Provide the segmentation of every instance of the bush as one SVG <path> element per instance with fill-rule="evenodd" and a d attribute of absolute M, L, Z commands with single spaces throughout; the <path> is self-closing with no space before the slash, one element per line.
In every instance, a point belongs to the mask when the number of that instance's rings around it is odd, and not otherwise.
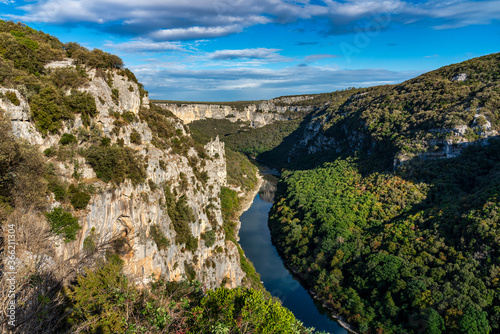
<path fill-rule="evenodd" d="M 111 142 L 111 138 L 107 137 L 103 137 L 101 140 L 101 146 L 106 147 L 110 146 Z"/>
<path fill-rule="evenodd" d="M 77 141 L 77 139 L 73 134 L 65 133 L 61 136 L 59 143 L 64 146 L 72 143 L 76 143 Z"/>
<path fill-rule="evenodd" d="M 91 198 L 90 194 L 83 189 L 83 185 L 79 185 L 78 187 L 72 184 L 71 184 L 68 189 L 68 193 L 70 198 L 71 203 L 75 209 L 85 209 L 87 206 Z"/>
<path fill-rule="evenodd" d="M 47 134 L 49 132 L 53 134 L 57 133 L 62 127 L 62 121 L 72 119 L 73 117 L 64 104 L 64 99 L 54 87 L 48 87 L 43 89 L 42 89 L 38 95 L 33 96 L 30 102 L 31 111 L 37 127 L 43 134 Z"/>
<path fill-rule="evenodd" d="M 179 198 L 174 208 L 169 208 L 168 212 L 173 222 L 175 230 L 177 234 L 176 239 L 181 243 L 187 243 L 189 235 L 191 237 L 191 231 L 188 224 L 195 220 L 194 215 L 191 208 L 187 204 L 187 197 L 184 195 Z"/>
<path fill-rule="evenodd" d="M 130 124 L 137 121 L 137 118 L 133 112 L 129 111 L 125 112 L 121 115 L 121 116 L 126 123 Z"/>
<path fill-rule="evenodd" d="M 48 148 L 43 151 L 43 154 L 47 157 L 52 157 L 56 155 L 57 154 L 57 150 L 56 148 L 51 146 L 51 147 Z"/>
<path fill-rule="evenodd" d="M 97 108 L 94 97 L 91 93 L 87 92 L 81 92 L 76 90 L 72 90 L 70 95 L 65 97 L 65 103 L 69 110 L 73 113 L 81 114 L 82 121 L 85 126 L 90 126 L 90 121 L 97 113 Z"/>
<path fill-rule="evenodd" d="M 168 248 L 170 246 L 170 242 L 163 233 L 158 225 L 157 226 L 156 224 L 151 226 L 150 230 L 150 234 L 157 246 L 159 250 L 163 250 Z"/>
<path fill-rule="evenodd" d="M 83 249 L 87 254 L 91 254 L 95 252 L 97 250 L 96 239 L 96 231 L 95 227 L 92 227 L 92 228 L 89 235 L 84 239 L 83 248 Z"/>
<path fill-rule="evenodd" d="M 257 333 L 305 333 L 300 328 L 292 312 L 281 305 L 278 300 L 265 298 L 264 294 L 260 291 L 240 287 L 235 289 L 220 288 L 213 290 L 208 290 L 199 304 L 192 312 L 197 315 L 193 324 L 192 333 L 242 333 L 242 328 L 253 328 L 248 332 Z"/>
<path fill-rule="evenodd" d="M 198 247 L 199 239 L 194 237 L 191 233 L 189 233 L 186 243 L 186 248 L 193 253 L 198 249 Z"/>
<path fill-rule="evenodd" d="M 112 94 L 111 96 L 113 101 L 117 106 L 119 103 L 119 93 L 118 89 L 114 88 L 112 90 Z"/>
<path fill-rule="evenodd" d="M 17 97 L 16 93 L 12 91 L 8 91 L 3 94 L 7 97 L 10 102 L 16 106 L 18 106 L 20 105 L 20 101 Z"/>
<path fill-rule="evenodd" d="M 148 184 L 149 186 L 151 191 L 154 191 L 158 189 L 158 185 L 153 181 L 150 179 L 148 179 Z"/>
<path fill-rule="evenodd" d="M 62 208 L 58 207 L 59 208 L 54 208 L 51 212 L 45 213 L 47 219 L 51 227 L 52 233 L 63 236 L 65 242 L 69 242 L 76 239 L 76 235 L 78 231 L 82 228 L 78 223 L 78 219 L 72 216 L 72 214 L 63 210 Z"/>
<path fill-rule="evenodd" d="M 51 69 L 50 73 L 48 76 L 53 84 L 58 88 L 63 90 L 67 90 L 69 88 L 77 88 L 83 85 L 87 81 L 85 72 L 81 72 L 74 68 L 63 68 Z"/>
<path fill-rule="evenodd" d="M 216 240 L 216 236 L 214 231 L 212 230 L 210 230 L 206 232 L 201 234 L 201 239 L 205 241 L 205 246 L 207 247 L 212 247 Z"/>
<path fill-rule="evenodd" d="M 185 272 L 188 280 L 194 280 L 196 277 L 196 273 L 195 269 L 193 265 L 186 261 L 184 263 Z"/>
<path fill-rule="evenodd" d="M 134 150 L 128 147 L 110 146 L 102 146 L 92 145 L 85 153 L 86 161 L 91 165 L 96 173 L 97 177 L 105 182 L 109 182 L 111 181 L 117 184 L 121 183 L 127 178 L 131 179 L 133 184 L 136 185 L 146 180 L 146 173 L 144 164 L 140 162 L 139 158 Z"/>
<path fill-rule="evenodd" d="M 133 129 L 130 136 L 130 142 L 138 145 L 142 144 L 141 135 L 134 129 Z"/>
<path fill-rule="evenodd" d="M 221 187 L 220 197 L 221 201 L 221 208 L 224 220 L 230 220 L 235 219 L 235 212 L 238 210 L 240 202 L 237 192 L 233 190 L 226 187 Z"/>

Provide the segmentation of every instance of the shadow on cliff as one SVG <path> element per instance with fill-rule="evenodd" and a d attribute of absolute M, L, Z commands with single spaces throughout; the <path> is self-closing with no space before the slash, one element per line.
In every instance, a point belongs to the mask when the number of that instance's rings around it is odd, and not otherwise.
<path fill-rule="evenodd" d="M 393 169 L 395 155 L 398 150 L 393 141 L 389 139 L 375 139 L 365 129 L 359 113 L 354 113 L 345 117 L 339 122 L 334 123 L 327 131 L 320 131 L 310 138 L 310 142 L 314 142 L 320 135 L 331 144 L 318 148 L 317 152 L 309 153 L 310 144 L 305 145 L 301 144 L 313 119 L 327 110 L 320 110 L 308 114 L 302 121 L 297 129 L 285 138 L 278 146 L 271 150 L 260 154 L 257 158 L 258 161 L 278 170 L 285 168 L 289 170 L 298 170 L 311 169 L 321 165 L 326 162 L 331 162 L 339 158 L 346 159 L 350 157 L 355 159 L 359 164 L 362 174 L 389 171 Z"/>

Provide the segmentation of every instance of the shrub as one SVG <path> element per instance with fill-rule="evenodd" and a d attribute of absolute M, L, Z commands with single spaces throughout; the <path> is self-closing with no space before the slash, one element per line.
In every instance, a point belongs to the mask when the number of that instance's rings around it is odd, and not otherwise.
<path fill-rule="evenodd" d="M 186 261 L 184 263 L 185 272 L 188 280 L 194 280 L 196 277 L 196 273 L 195 269 L 193 265 Z"/>
<path fill-rule="evenodd" d="M 141 163 L 139 158 L 134 150 L 128 147 L 110 146 L 101 146 L 93 145 L 86 150 L 85 155 L 86 160 L 93 168 L 96 173 L 97 177 L 105 182 L 112 182 L 119 184 L 127 178 L 131 179 L 133 184 L 136 185 L 144 181 L 146 177 L 145 165 Z"/>
<path fill-rule="evenodd" d="M 73 118 L 71 114 L 67 109 L 64 103 L 64 99 L 54 87 L 47 87 L 42 89 L 38 95 L 33 96 L 30 102 L 31 111 L 37 127 L 43 134 L 47 134 L 49 132 L 53 134 L 58 132 L 62 127 L 62 121 L 71 119 Z"/>
<path fill-rule="evenodd" d="M 205 242 L 205 246 L 208 247 L 212 247 L 216 240 L 216 236 L 214 231 L 212 230 L 210 230 L 206 232 L 201 234 L 201 240 L 202 238 Z"/>
<path fill-rule="evenodd" d="M 119 93 L 118 89 L 114 88 L 112 90 L 112 94 L 111 96 L 114 103 L 118 105 L 119 103 Z"/>
<path fill-rule="evenodd" d="M 81 92 L 76 90 L 72 90 L 70 95 L 65 97 L 65 103 L 69 110 L 74 113 L 81 114 L 82 121 L 85 126 L 89 126 L 91 118 L 93 118 L 97 113 L 97 108 L 94 97 L 91 93 L 87 92 Z"/>
<path fill-rule="evenodd" d="M 152 192 L 153 191 L 154 191 L 158 189 L 158 185 L 153 181 L 150 179 L 148 179 L 148 184 Z"/>
<path fill-rule="evenodd" d="M 199 239 L 194 237 L 191 233 L 189 233 L 186 243 L 186 248 L 193 253 L 198 249 L 198 245 Z"/>
<path fill-rule="evenodd" d="M 128 112 L 124 112 L 121 116 L 125 122 L 127 122 L 129 124 L 137 121 L 137 119 L 134 113 L 130 111 L 126 111 Z"/>
<path fill-rule="evenodd" d="M 266 298 L 262 292 L 246 288 L 238 288 L 234 289 L 220 288 L 213 290 L 208 290 L 198 305 L 192 312 L 197 315 L 193 320 L 193 326 L 191 329 L 193 333 L 243 333 L 242 328 L 252 328 L 249 332 L 256 333 L 304 333 L 291 311 L 281 305 L 280 302 L 272 298 Z"/>
<path fill-rule="evenodd" d="M 89 200 L 90 202 L 91 197 L 89 193 L 83 190 L 83 185 L 79 185 L 78 187 L 72 184 L 71 184 L 68 189 L 68 193 L 70 198 L 71 203 L 75 209 L 85 209 L 88 204 Z"/>
<path fill-rule="evenodd" d="M 151 226 L 150 230 L 150 234 L 152 238 L 156 244 L 159 250 L 163 250 L 168 248 L 170 246 L 170 242 L 163 233 L 158 225 L 157 226 L 156 224 Z"/>
<path fill-rule="evenodd" d="M 47 219 L 51 227 L 52 233 L 63 236 L 65 243 L 76 239 L 76 235 L 78 231 L 82 228 L 78 223 L 78 219 L 72 216 L 72 214 L 63 210 L 62 208 L 58 207 L 59 208 L 54 208 L 51 212 L 45 213 Z"/>
<path fill-rule="evenodd" d="M 57 153 L 57 149 L 53 147 L 50 147 L 46 149 L 43 152 L 43 154 L 47 157 L 52 157 L 56 155 Z"/>
<path fill-rule="evenodd" d="M 141 135 L 134 129 L 133 129 L 130 136 L 130 142 L 138 145 L 142 144 Z"/>
<path fill-rule="evenodd" d="M 18 106 L 20 105 L 20 101 L 17 97 L 16 93 L 12 91 L 8 91 L 3 94 L 7 97 L 10 102 L 16 106 Z"/>
<path fill-rule="evenodd" d="M 83 248 L 83 249 L 86 253 L 90 254 L 94 253 L 97 249 L 96 240 L 96 235 L 95 231 L 96 231 L 95 227 L 92 227 L 92 228 L 89 235 L 84 239 Z"/>
<path fill-rule="evenodd" d="M 106 147 L 110 146 L 111 142 L 111 139 L 108 137 L 103 137 L 101 140 L 101 146 Z"/>
<path fill-rule="evenodd" d="M 86 76 L 85 72 L 81 72 L 74 68 L 68 68 L 62 68 L 52 69 L 48 77 L 52 80 L 51 81 L 57 88 L 65 90 L 69 88 L 77 88 L 83 85 L 86 81 Z"/>
<path fill-rule="evenodd" d="M 76 143 L 77 141 L 77 139 L 73 134 L 65 133 L 61 136 L 59 143 L 64 146 L 72 143 Z"/>

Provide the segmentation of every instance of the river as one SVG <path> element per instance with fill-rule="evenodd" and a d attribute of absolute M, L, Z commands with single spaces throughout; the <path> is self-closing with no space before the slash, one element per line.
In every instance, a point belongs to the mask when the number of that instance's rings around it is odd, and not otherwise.
<path fill-rule="evenodd" d="M 241 228 L 239 232 L 241 245 L 246 255 L 253 263 L 262 280 L 265 287 L 272 295 L 280 298 L 284 306 L 291 310 L 297 319 L 303 322 L 306 327 L 314 327 L 318 330 L 338 334 L 347 334 L 347 331 L 336 322 L 328 317 L 307 291 L 291 274 L 286 268 L 272 243 L 268 223 L 268 214 L 272 206 L 275 188 L 275 183 L 271 181 L 264 181 L 250 208 L 240 216 Z"/>

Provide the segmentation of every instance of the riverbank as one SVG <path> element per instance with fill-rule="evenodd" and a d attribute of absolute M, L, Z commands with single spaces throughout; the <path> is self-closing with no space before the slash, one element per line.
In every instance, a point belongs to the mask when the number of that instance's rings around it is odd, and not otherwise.
<path fill-rule="evenodd" d="M 294 274 L 294 276 L 298 279 L 302 286 L 306 287 L 306 289 L 310 295 L 314 298 L 314 300 L 321 304 L 322 307 L 330 312 L 328 315 L 335 319 L 335 321 L 350 333 L 353 334 L 361 334 L 356 331 L 350 324 L 345 321 L 344 317 L 336 313 L 336 310 L 329 306 L 321 299 L 317 295 L 317 293 L 312 290 L 308 285 L 306 281 L 301 274 L 290 266 L 283 260 L 285 267 Z"/>
<path fill-rule="evenodd" d="M 264 180 L 259 170 L 256 172 L 257 182 L 254 188 L 240 198 L 240 207 L 236 213 L 237 220 L 235 220 L 236 225 L 235 230 L 236 239 L 239 243 L 240 238 L 239 236 L 239 232 L 241 228 L 241 222 L 240 218 L 242 214 L 250 208 L 256 195 L 257 195 L 264 181 Z"/>
<path fill-rule="evenodd" d="M 353 327 L 348 324 L 342 316 L 335 314 L 335 311 L 330 308 L 326 305 L 317 297 L 316 293 L 309 288 L 305 281 L 298 272 L 288 266 L 288 265 L 283 259 L 276 255 L 281 263 L 289 272 L 293 274 L 289 279 L 280 278 L 281 281 L 285 282 L 285 285 L 290 284 L 292 277 L 295 277 L 300 283 L 304 290 L 304 294 L 309 294 L 311 300 L 315 300 L 321 304 L 325 310 L 328 310 L 328 314 L 338 323 L 339 328 L 341 327 L 350 333 L 355 334 L 360 334 L 355 331 Z M 241 216 L 251 208 L 256 196 L 259 192 L 266 181 L 260 170 L 257 174 L 257 183 L 253 189 L 240 198 L 240 208 L 235 215 L 238 217 L 236 229 L 237 231 L 236 237 L 240 245 L 240 242 Z M 277 289 L 268 290 L 264 285 L 262 287 L 268 291 L 273 291 L 273 296 L 275 293 L 278 297 L 282 297 L 281 294 L 287 287 L 282 286 Z M 275 263 L 272 270 L 274 271 L 278 270 L 279 264 Z M 299 291 L 292 287 L 291 293 L 295 295 Z M 253 260 L 245 253 L 245 258 L 250 262 Z M 266 220 L 265 229 L 268 230 L 267 221 L 267 212 L 265 220 Z M 282 296 L 285 298 L 292 298 L 289 296 Z M 257 270 L 260 275 L 264 274 Z M 270 257 L 266 256 L 266 260 Z M 265 281 L 265 277 L 261 279 Z M 264 247 L 262 247 L 263 252 Z"/>

